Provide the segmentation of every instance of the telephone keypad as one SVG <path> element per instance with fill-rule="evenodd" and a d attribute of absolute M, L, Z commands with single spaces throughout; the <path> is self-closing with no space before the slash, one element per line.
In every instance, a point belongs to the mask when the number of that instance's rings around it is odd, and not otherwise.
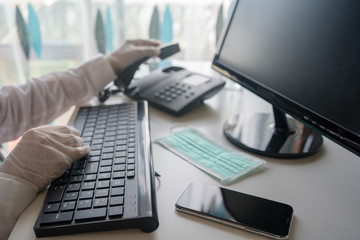
<path fill-rule="evenodd" d="M 189 96 L 194 94 L 193 92 L 189 93 L 188 94 L 187 92 L 191 90 L 192 87 L 189 85 L 185 84 L 181 84 L 177 82 L 176 83 L 172 83 L 171 85 L 165 87 L 154 93 L 154 97 L 157 99 L 162 100 L 167 102 L 171 102 L 176 99 L 180 96 L 186 93 L 185 97 L 188 98 Z"/>

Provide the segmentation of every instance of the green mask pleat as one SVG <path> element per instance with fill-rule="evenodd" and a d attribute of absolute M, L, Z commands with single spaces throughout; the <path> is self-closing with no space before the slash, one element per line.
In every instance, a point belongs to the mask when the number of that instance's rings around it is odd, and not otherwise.
<path fill-rule="evenodd" d="M 171 134 L 156 141 L 155 142 L 168 149 L 199 168 L 219 181 L 224 184 L 229 184 L 237 180 L 265 163 L 265 161 L 243 153 L 231 152 L 211 141 L 195 130 L 188 127 L 187 129 Z"/>

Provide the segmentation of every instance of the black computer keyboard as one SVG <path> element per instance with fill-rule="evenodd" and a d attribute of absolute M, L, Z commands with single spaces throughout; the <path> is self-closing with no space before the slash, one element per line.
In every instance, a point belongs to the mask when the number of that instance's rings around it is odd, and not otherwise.
<path fill-rule="evenodd" d="M 74 162 L 71 168 L 66 171 L 62 176 L 54 180 L 50 185 L 40 212 L 34 227 L 36 237 L 109 230 L 131 228 L 139 228 L 146 233 L 156 230 L 159 224 L 158 219 L 150 137 L 147 101 L 142 101 L 111 105 L 104 105 L 93 107 L 81 107 L 74 122 L 74 126 L 80 131 L 85 143 L 91 146 L 91 153 L 84 158 Z"/>

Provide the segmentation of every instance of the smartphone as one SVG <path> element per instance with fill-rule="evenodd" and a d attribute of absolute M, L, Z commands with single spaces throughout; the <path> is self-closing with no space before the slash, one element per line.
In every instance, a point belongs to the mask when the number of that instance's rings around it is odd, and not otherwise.
<path fill-rule="evenodd" d="M 208 219 L 227 225 L 259 234 L 276 239 L 287 239 L 290 232 L 293 215 L 293 208 L 286 204 L 262 198 L 215 186 L 201 183 L 191 183 L 177 201 L 175 206 L 177 210 Z"/>

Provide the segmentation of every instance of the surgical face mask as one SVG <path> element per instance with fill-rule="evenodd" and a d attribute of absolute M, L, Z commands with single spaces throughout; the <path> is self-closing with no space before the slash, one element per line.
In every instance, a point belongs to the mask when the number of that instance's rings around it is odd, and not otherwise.
<path fill-rule="evenodd" d="M 230 184 L 238 180 L 256 169 L 266 163 L 265 161 L 242 152 L 238 152 L 230 151 L 210 140 L 199 132 L 191 128 L 186 128 L 186 129 L 173 133 L 165 137 L 156 140 L 155 143 L 159 144 L 165 148 L 171 151 L 192 164 L 211 176 L 224 185 Z"/>

